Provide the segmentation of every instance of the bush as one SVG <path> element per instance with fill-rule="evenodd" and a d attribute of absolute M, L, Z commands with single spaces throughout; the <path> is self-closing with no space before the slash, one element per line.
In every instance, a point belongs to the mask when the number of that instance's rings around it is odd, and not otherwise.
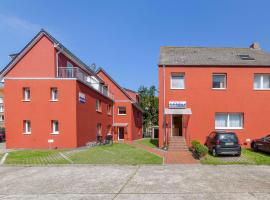
<path fill-rule="evenodd" d="M 198 158 L 205 157 L 203 156 L 207 155 L 208 151 L 208 148 L 204 145 L 200 144 L 200 142 L 199 142 L 195 140 L 191 142 L 193 150 L 193 151 L 197 156 Z"/>

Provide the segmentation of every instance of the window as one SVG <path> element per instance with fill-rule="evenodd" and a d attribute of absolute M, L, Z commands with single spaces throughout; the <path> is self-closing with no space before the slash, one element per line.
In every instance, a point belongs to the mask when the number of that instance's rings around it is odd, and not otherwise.
<path fill-rule="evenodd" d="M 51 101 L 58 101 L 58 89 L 56 88 L 51 88 Z"/>
<path fill-rule="evenodd" d="M 23 88 L 23 100 L 26 101 L 30 101 L 30 88 Z"/>
<path fill-rule="evenodd" d="M 107 107 L 107 114 L 110 115 L 111 115 L 111 108 L 112 106 L 108 104 Z"/>
<path fill-rule="evenodd" d="M 96 100 L 96 111 L 101 112 L 101 101 L 100 100 Z"/>
<path fill-rule="evenodd" d="M 0 115 L 0 122 L 4 122 L 4 115 Z"/>
<path fill-rule="evenodd" d="M 126 115 L 126 107 L 118 107 L 118 115 Z"/>
<path fill-rule="evenodd" d="M 270 74 L 255 74 L 254 77 L 254 89 L 262 90 L 265 89 L 270 89 Z"/>
<path fill-rule="evenodd" d="M 212 87 L 214 89 L 226 89 L 226 74 L 213 74 L 213 78 Z"/>
<path fill-rule="evenodd" d="M 102 129 L 101 123 L 98 123 L 97 126 L 97 136 L 101 136 L 101 127 Z"/>
<path fill-rule="evenodd" d="M 215 116 L 215 128 L 218 129 L 239 129 L 243 128 L 243 113 L 216 113 Z"/>
<path fill-rule="evenodd" d="M 30 120 L 24 120 L 23 123 L 24 127 L 23 125 L 23 130 L 24 134 L 31 134 L 31 124 Z"/>
<path fill-rule="evenodd" d="M 52 120 L 51 122 L 52 134 L 59 134 L 59 124 L 58 120 Z"/>
<path fill-rule="evenodd" d="M 2 105 L 0 105 L 0 112 L 4 112 L 4 106 Z"/>
<path fill-rule="evenodd" d="M 185 87 L 184 74 L 182 73 L 172 73 L 171 76 L 171 89 L 184 89 Z"/>

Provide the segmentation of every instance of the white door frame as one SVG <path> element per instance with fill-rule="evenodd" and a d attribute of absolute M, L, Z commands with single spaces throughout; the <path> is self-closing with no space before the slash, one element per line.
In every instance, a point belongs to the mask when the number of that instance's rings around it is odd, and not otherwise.
<path fill-rule="evenodd" d="M 119 137 L 120 128 L 123 128 L 124 129 L 124 127 L 118 127 L 118 140 L 125 140 L 123 139 L 125 138 L 121 139 Z M 124 131 L 125 131 L 126 130 L 124 130 Z M 124 133 L 123 134 L 124 136 Z"/>

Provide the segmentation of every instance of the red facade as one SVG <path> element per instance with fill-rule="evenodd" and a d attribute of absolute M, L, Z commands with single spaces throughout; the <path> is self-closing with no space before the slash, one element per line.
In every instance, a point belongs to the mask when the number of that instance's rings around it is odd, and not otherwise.
<path fill-rule="evenodd" d="M 174 136 L 181 136 L 185 137 L 188 146 L 192 140 L 198 140 L 203 144 L 210 133 L 215 130 L 235 132 L 238 136 L 242 145 L 248 145 L 250 140 L 269 134 L 270 130 L 268 115 L 270 112 L 269 100 L 270 102 L 270 86 L 269 82 L 270 72 L 269 54 L 267 55 L 260 50 L 248 49 L 233 49 L 238 52 L 245 51 L 245 56 L 250 53 L 252 58 L 248 59 L 242 59 L 236 54 L 227 65 L 210 64 L 200 63 L 198 59 L 201 50 L 199 48 L 190 50 L 190 56 L 197 53 L 195 59 L 199 62 L 193 65 L 185 64 L 189 60 L 185 61 L 188 49 L 181 50 L 169 48 L 170 53 L 180 51 L 179 55 L 175 55 L 171 65 L 169 59 L 163 55 L 167 63 L 160 63 L 159 68 L 159 134 L 159 147 L 167 146 L 168 138 Z M 231 63 L 234 58 L 239 65 Z M 215 62 L 218 62 L 219 57 L 215 55 Z M 264 62 L 260 66 L 254 62 Z M 264 88 L 258 88 L 262 82 Z M 227 55 L 219 55 L 223 59 Z M 210 56 L 205 58 L 209 60 L 213 57 Z M 224 52 L 230 51 L 230 49 L 225 49 Z M 219 83 L 218 79 L 224 80 Z M 229 57 L 233 54 L 229 52 Z M 180 106 L 175 110 L 175 106 Z M 177 56 L 179 60 L 175 61 Z M 175 84 L 178 88 L 174 88 Z"/>
<path fill-rule="evenodd" d="M 5 123 L 6 129 L 7 148 L 73 148 L 86 145 L 89 142 L 95 141 L 98 134 L 104 138 L 107 134 L 112 134 L 113 116 L 106 110 L 114 104 L 113 97 L 110 92 L 104 88 L 104 84 L 99 77 L 76 57 L 68 51 L 46 32 L 42 30 L 12 61 L 1 73 L 1 77 L 4 81 L 5 93 L 5 115 L 6 119 Z"/>
<path fill-rule="evenodd" d="M 134 140 L 142 138 L 142 110 L 139 105 L 139 97 L 137 93 L 131 90 L 125 89 L 120 86 L 101 68 L 97 73 L 102 79 L 111 91 L 113 91 L 114 97 L 114 101 L 115 101 L 113 110 L 114 116 L 113 122 L 114 132 L 114 140 Z M 121 112 L 121 109 L 125 110 L 125 114 Z"/>

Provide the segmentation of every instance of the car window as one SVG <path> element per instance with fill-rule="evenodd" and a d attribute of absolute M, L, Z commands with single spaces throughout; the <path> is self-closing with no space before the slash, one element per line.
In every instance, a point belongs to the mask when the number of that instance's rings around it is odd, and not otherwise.
<path fill-rule="evenodd" d="M 229 141 L 227 140 L 233 141 L 237 141 L 237 138 L 235 134 L 220 134 L 219 137 L 220 140 L 225 141 Z"/>

